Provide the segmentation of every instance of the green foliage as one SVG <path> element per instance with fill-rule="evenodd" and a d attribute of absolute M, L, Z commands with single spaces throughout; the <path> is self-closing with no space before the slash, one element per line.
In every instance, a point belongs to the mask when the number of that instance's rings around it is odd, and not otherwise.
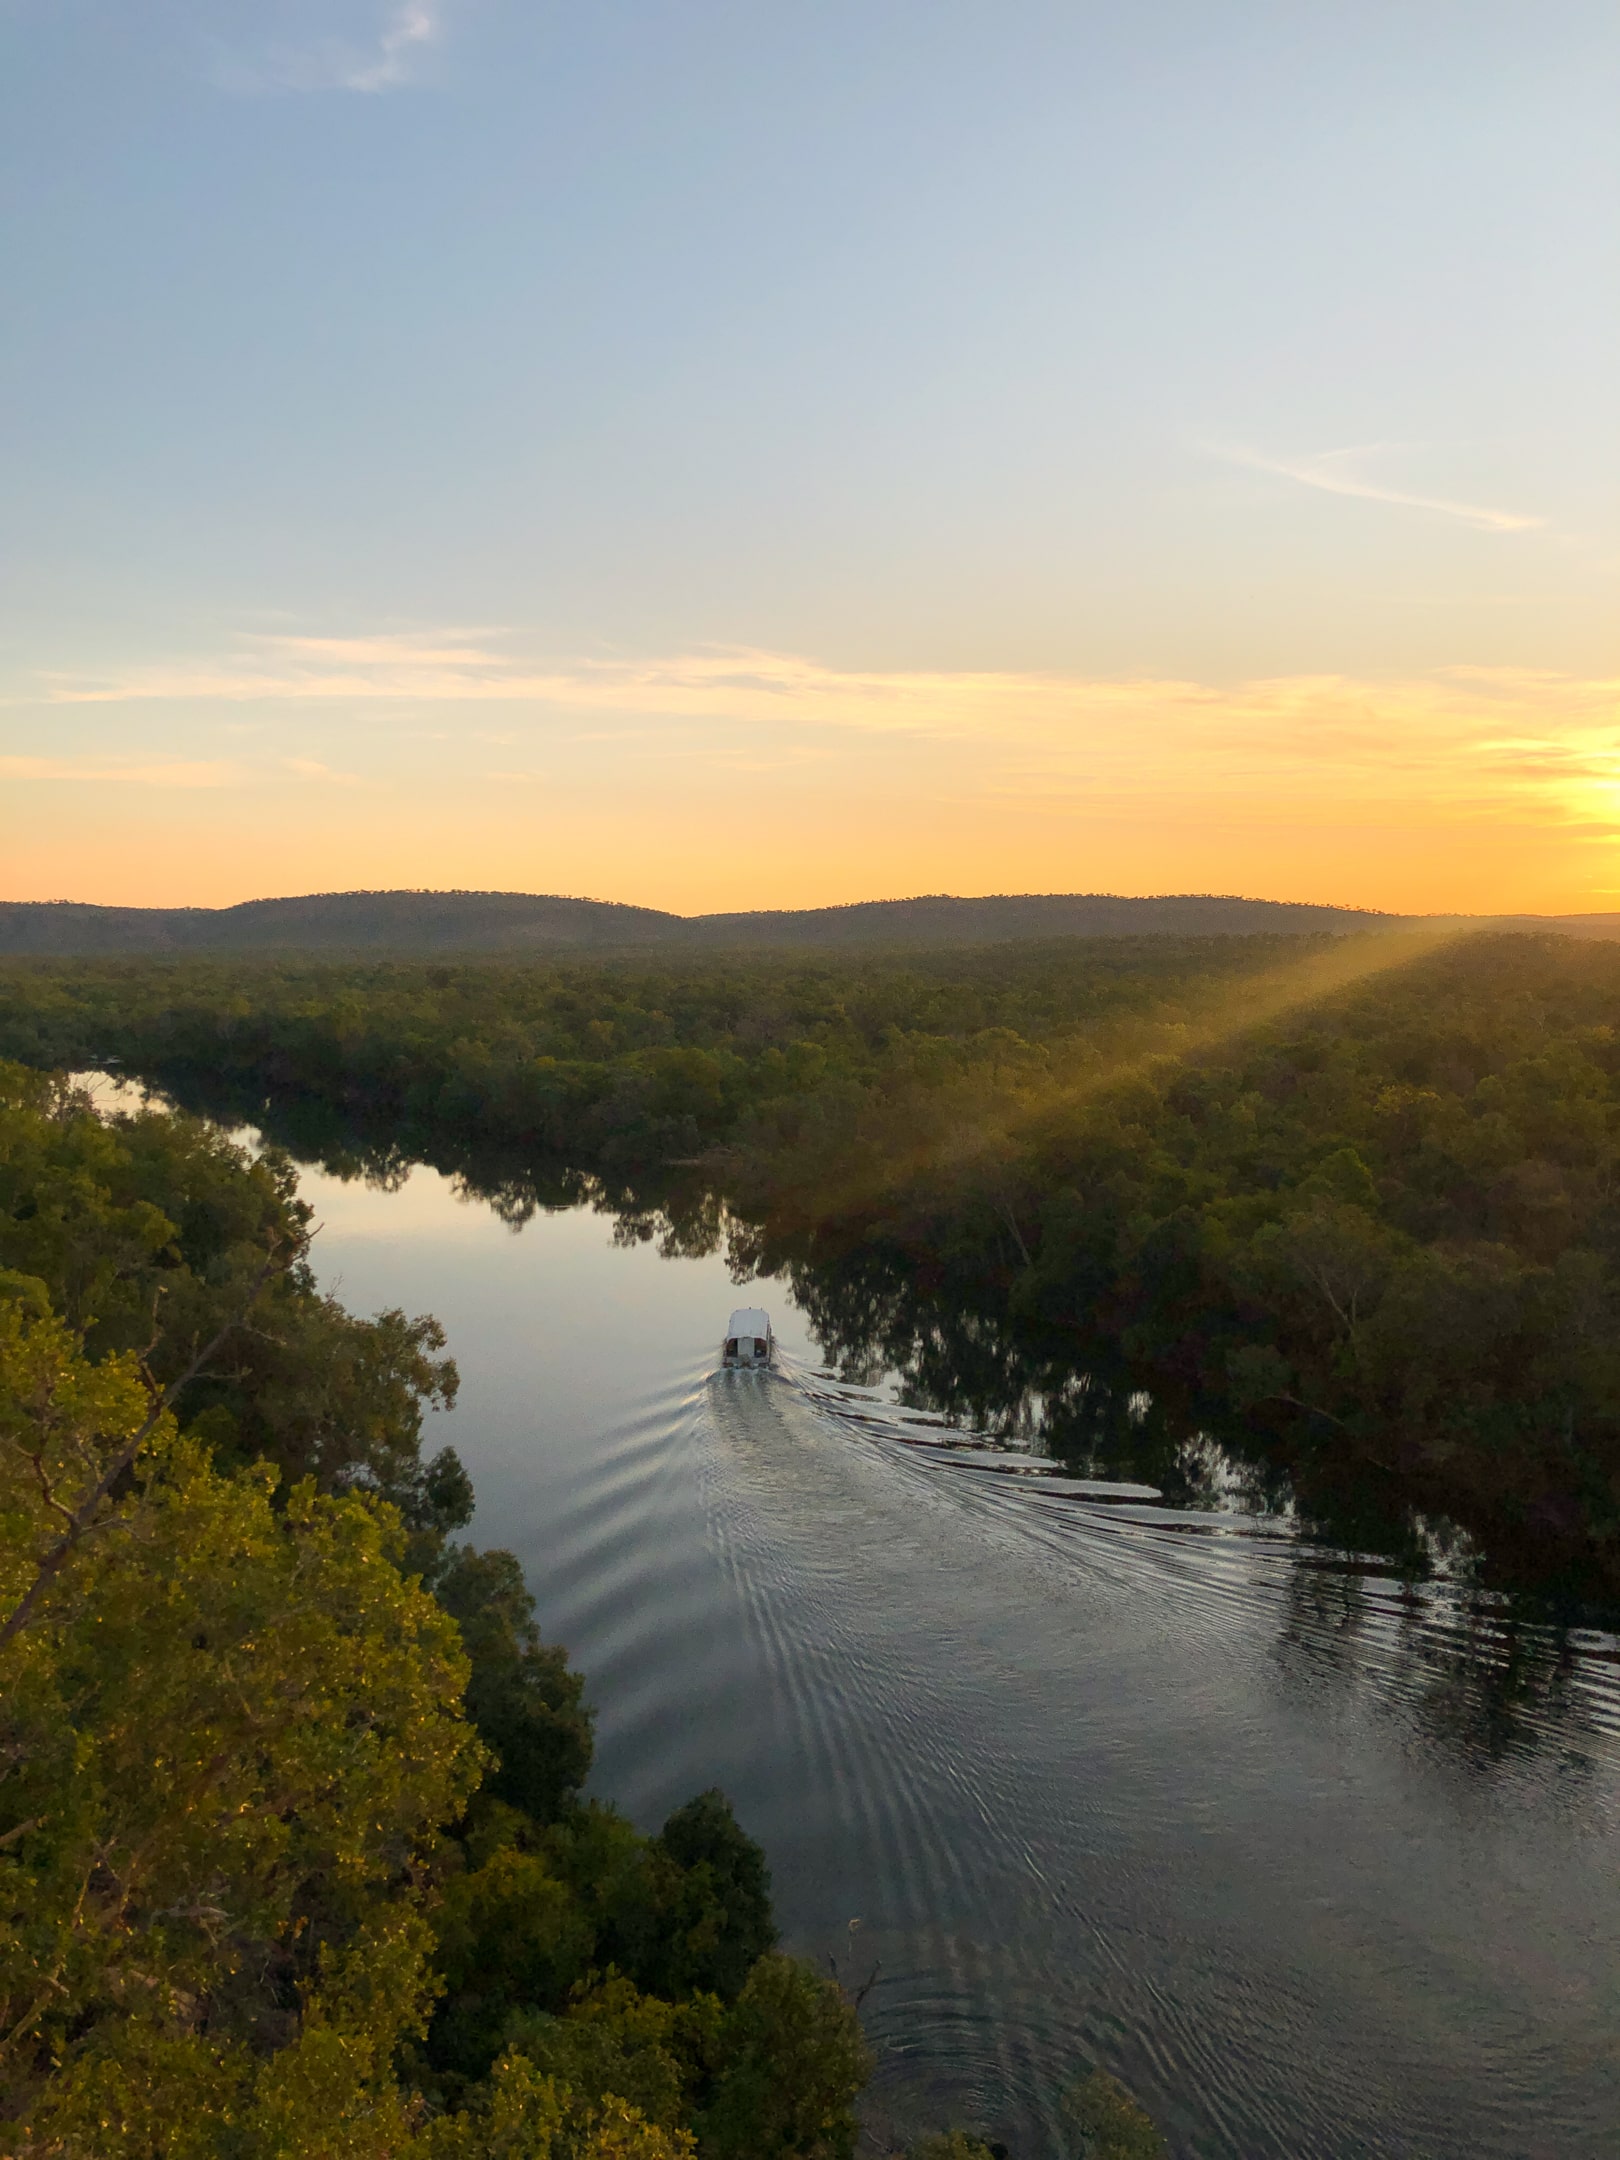
<path fill-rule="evenodd" d="M 631 1997 L 591 1990 L 590 1975 L 608 1973 L 639 2002 L 732 2004 L 775 1939 L 763 1854 L 740 1829 L 723 1795 L 710 1791 L 677 1812 L 658 1839 L 648 1841 L 608 1807 L 569 1805 L 549 1822 L 481 1793 L 470 1812 L 460 1847 L 466 1866 L 446 1881 L 438 1925 L 446 1988 L 428 2035 L 427 2060 L 447 2090 L 458 2091 L 484 2077 L 532 2012 L 547 2032 L 562 2017 L 601 2018 L 604 2002 L 622 2006 Z"/>
<path fill-rule="evenodd" d="M 224 1357 L 190 1389 L 179 1411 L 225 1461 L 271 1461 L 291 1483 L 309 1476 L 323 1492 L 366 1487 L 393 1501 L 410 1526 L 436 1535 L 464 1524 L 471 1512 L 471 1487 L 450 1451 L 424 1466 L 419 1455 L 423 1411 L 453 1401 L 458 1380 L 437 1322 L 392 1311 L 362 1322 L 319 1293 L 300 1254 L 310 1211 L 297 1199 L 292 1165 L 274 1154 L 254 1161 L 202 1120 L 153 1113 L 103 1122 L 82 1096 L 14 1066 L 0 1066 L 0 1265 L 42 1280 L 52 1303 L 96 1355 L 139 1350 L 160 1382 L 168 1382 L 240 1309 L 245 1291 L 273 1246 L 294 1262 L 270 1282 L 249 1328 L 237 1330 Z"/>
<path fill-rule="evenodd" d="M 344 2077 L 364 2083 L 351 2013 L 356 1967 L 381 1958 L 408 1973 L 392 1984 L 386 2047 L 422 2013 L 424 1934 L 404 1882 L 474 1788 L 481 1754 L 460 1708 L 468 1668 L 449 1616 L 392 1563 L 398 1531 L 384 1507 L 302 1486 L 274 1508 L 269 1466 L 222 1475 L 168 1417 L 157 1420 L 131 1474 L 97 1510 L 91 1530 L 52 1573 L 45 1564 L 60 1523 L 108 1455 L 147 1422 L 147 1395 L 128 1356 L 90 1365 L 71 1333 L 29 1289 L 0 1303 L 0 1574 L 6 1615 L 28 1614 L 0 1651 L 0 1745 L 9 1773 L 0 1792 L 0 1892 L 9 1921 L 0 1949 L 4 2091 L 26 2110 L 43 2149 L 109 2107 L 129 2117 L 129 2151 L 144 2151 L 179 2089 L 205 2114 L 250 2091 L 269 2106 L 270 2084 L 250 2065 L 257 2050 L 282 2040 L 314 2059 L 322 2017 L 347 2033 Z"/>
<path fill-rule="evenodd" d="M 793 1960 L 772 1953 L 758 1960 L 718 2038 L 721 2064 L 712 2099 L 698 2116 L 699 2146 L 707 2160 L 851 2160 L 856 2132 L 853 2103 L 871 2071 L 871 2060 L 854 2013 L 835 1985 Z"/>
<path fill-rule="evenodd" d="M 1065 2125 L 1077 2140 L 1076 2160 L 1169 2160 L 1169 2147 L 1151 2119 L 1122 2083 L 1098 2069 L 1069 2089 L 1063 2097 L 1062 2110 Z"/>
<path fill-rule="evenodd" d="M 805 1969 L 763 1954 L 774 1940 L 764 1861 L 715 1792 L 679 1809 L 656 1840 L 577 1794 L 591 1761 L 581 1680 L 539 1636 L 515 1559 L 445 1544 L 472 1497 L 453 1455 L 420 1462 L 420 1410 L 454 1386 L 432 1321 L 359 1323 L 319 1295 L 298 1256 L 303 1219 L 285 1163 L 252 1161 L 192 1120 L 154 1115 L 103 1125 L 71 1090 L 0 1071 L 0 2029 L 0 2139 L 19 2160 L 688 2160 L 711 2113 L 715 2154 L 844 2152 L 862 2051 L 852 2009 Z M 224 1327 L 220 1359 L 166 1400 L 163 1387 Z M 186 1329 L 182 1347 L 153 1332 L 153 1309 Z M 280 1250 L 249 1314 L 246 1289 Z"/>
<path fill-rule="evenodd" d="M 395 1914 L 384 1930 L 362 1932 L 342 1953 L 324 1955 L 317 1981 L 303 1990 L 286 2044 L 271 2050 L 180 2028 L 165 2008 L 138 2003 L 96 2027 L 38 2090 L 7 2147 L 17 2160 L 340 2160 L 405 2160 L 417 2150 L 410 2130 L 419 2110 L 395 2079 L 394 2058 L 402 2034 L 416 2027 L 430 1983 L 425 1960 L 427 1931 L 408 1914 Z"/>
<path fill-rule="evenodd" d="M 553 2016 L 533 2009 L 519 2010 L 508 2020 L 502 2052 L 516 2052 L 584 2100 L 599 2105 L 614 2095 L 663 2128 L 678 2128 L 690 2109 L 705 2055 L 712 2052 L 721 2007 L 712 2001 L 679 2006 L 639 1992 L 629 1981 L 615 1974 L 592 1988 L 577 1989 L 565 2015 Z"/>
<path fill-rule="evenodd" d="M 926 2136 L 907 2147 L 905 2160 L 993 2160 L 991 2147 L 970 2133 L 957 2129 Z"/>
<path fill-rule="evenodd" d="M 523 2008 L 559 2009 L 588 1968 L 594 1945 L 588 1915 L 540 1854 L 507 1846 L 447 1882 L 436 1922 L 440 1962 L 447 1988 L 429 2035 L 428 2055 L 435 2068 L 455 2080 L 472 2082 L 485 2075 L 499 2052 L 510 2018 Z"/>
<path fill-rule="evenodd" d="M 667 1870 L 657 1864 L 653 1841 L 642 1836 L 613 1807 L 594 1801 L 571 1809 L 538 1838 L 516 1814 L 506 1811 L 480 1822 L 467 1842 L 470 1854 L 479 1855 L 505 1841 L 527 1842 L 540 1850 L 590 1918 L 595 1945 L 591 1963 L 598 1969 L 614 1968 L 651 1989 L 663 1939 L 661 1908 L 668 1895 Z"/>
<path fill-rule="evenodd" d="M 821 1160 L 828 1140 L 847 1151 L 863 1112 L 966 1087 L 968 1099 L 1020 1097 L 1073 1051 L 1105 1056 L 1123 1044 L 1168 1046 L 1219 984 L 1256 973 L 1315 944 L 1292 937 L 1073 939 L 942 953 L 690 957 L 584 962 L 464 960 L 454 965 L 400 962 L 14 962 L 0 966 L 0 1053 L 41 1068 L 99 1064 L 109 1054 L 176 1089 L 238 1090 L 245 1116 L 279 1093 L 356 1117 L 383 1151 L 401 1131 L 454 1133 L 464 1141 L 552 1151 L 589 1166 L 648 1166 L 733 1141 L 744 1126 L 772 1148 Z"/>
<path fill-rule="evenodd" d="M 457 1622 L 474 1667 L 466 1705 L 498 1763 L 484 1780 L 483 1791 L 542 1823 L 561 1817 L 589 1773 L 592 1749 L 591 1717 L 583 1704 L 583 1679 L 568 1669 L 564 1651 L 541 1644 L 519 1565 L 511 1553 L 449 1546 L 429 1576 L 437 1597 Z"/>
<path fill-rule="evenodd" d="M 649 2123 L 640 2111 L 614 2094 L 593 2105 L 537 2070 L 525 2055 L 513 2052 L 498 2063 L 487 2088 L 467 2110 L 435 2122 L 407 2149 L 403 2160 L 690 2160 L 696 2148 L 690 2132 Z"/>
<path fill-rule="evenodd" d="M 648 1963 L 658 1991 L 679 1997 L 707 1991 L 729 2002 L 738 1996 L 755 1964 L 776 1942 L 768 1875 L 761 1849 L 742 1832 L 723 1793 L 710 1789 L 675 1812 L 665 1824 L 656 1844 L 656 1857 L 664 1863 L 655 1874 L 660 1939 Z"/>

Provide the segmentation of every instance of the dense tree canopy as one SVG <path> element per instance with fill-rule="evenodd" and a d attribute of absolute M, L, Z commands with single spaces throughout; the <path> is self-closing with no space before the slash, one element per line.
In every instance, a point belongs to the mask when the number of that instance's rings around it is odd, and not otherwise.
<path fill-rule="evenodd" d="M 538 1635 L 513 1557 L 449 1544 L 471 1496 L 453 1456 L 420 1463 L 421 1410 L 454 1388 L 431 1321 L 356 1321 L 316 1290 L 302 1255 L 304 1218 L 284 1162 L 250 1159 L 193 1120 L 151 1114 L 104 1124 L 73 1091 L 14 1070 L 0 1072 L 0 2138 L 24 2160 L 495 2160 L 675 2160 L 680 2154 L 845 2155 L 867 2062 L 852 2009 L 832 1983 L 777 1955 L 764 1862 L 718 1794 L 704 1794 L 648 1839 L 606 1805 L 579 1800 L 592 1746 L 580 1679 Z"/>
<path fill-rule="evenodd" d="M 870 1089 L 885 1094 L 960 1076 L 1004 1076 L 1101 1041 L 1171 1041 L 1228 981 L 1261 974 L 1322 942 L 1292 938 L 1137 938 L 829 960 L 762 958 L 693 961 L 381 963 L 13 963 L 0 970 L 0 1053 L 46 1069 L 99 1064 L 110 1055 L 172 1084 L 238 1085 L 246 1106 L 282 1091 L 405 1132 L 453 1131 L 466 1139 L 559 1153 L 576 1163 L 641 1168 L 734 1139 L 740 1121 Z"/>
<path fill-rule="evenodd" d="M 630 1235 L 654 1227 L 693 1250 L 731 1230 L 740 1263 L 789 1268 L 814 1308 L 818 1273 L 850 1256 L 892 1284 L 863 1335 L 904 1365 L 969 1313 L 1006 1370 L 1035 1371 L 1073 1452 L 1106 1413 L 1109 1390 L 1076 1383 L 1113 1372 L 1119 1401 L 1150 1393 L 1163 1414 L 1287 1466 L 1344 1519 L 1363 1507 L 1369 1535 L 1419 1550 L 1418 1517 L 1449 1517 L 1486 1549 L 1501 1578 L 1588 1600 L 1620 1597 L 1620 946 L 1545 936 L 1478 936 L 1444 943 L 1389 934 L 1363 939 L 1073 939 L 955 952 L 557 964 L 13 964 L 0 979 L 0 1046 L 38 1066 L 104 1056 L 272 1125 L 289 1108 L 318 1152 L 382 1176 L 416 1152 L 461 1167 L 505 1209 L 580 1190 L 560 1164 L 621 1184 Z M 75 1311 L 106 1300 L 108 1343 L 139 1332 L 163 1237 L 147 1187 L 124 1178 L 95 1248 L 60 1260 Z M 268 1391 L 242 1401 L 217 1382 L 221 1437 L 318 1475 L 331 1440 L 295 1382 L 267 1431 Z M 304 1306 L 300 1327 L 336 1327 L 362 1395 L 374 1362 L 409 1391 L 453 1385 L 428 1326 L 395 1316 L 363 1341 Z M 400 1469 L 387 1388 L 351 1467 L 425 1524 L 454 1515 L 457 1479 Z M 181 1227 L 224 1280 L 257 1252 L 247 1231 L 220 1219 L 200 1170 L 198 1220 Z M 17 1250 L 61 1236 L 48 1191 Z M 863 1328 L 836 1323 L 853 1355 Z"/>

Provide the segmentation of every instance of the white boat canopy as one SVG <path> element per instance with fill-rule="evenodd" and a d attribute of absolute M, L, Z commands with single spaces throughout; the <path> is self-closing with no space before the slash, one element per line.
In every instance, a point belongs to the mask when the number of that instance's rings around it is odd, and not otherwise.
<path fill-rule="evenodd" d="M 764 1310 L 755 1308 L 744 1308 L 733 1312 L 727 1325 L 726 1334 L 728 1339 L 743 1338 L 769 1339 L 771 1334 L 769 1316 Z"/>

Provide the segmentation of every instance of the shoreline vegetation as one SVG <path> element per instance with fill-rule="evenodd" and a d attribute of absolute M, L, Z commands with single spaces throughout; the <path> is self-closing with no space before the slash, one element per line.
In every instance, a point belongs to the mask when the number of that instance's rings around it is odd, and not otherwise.
<path fill-rule="evenodd" d="M 0 1065 L 0 1966 L 0 2143 L 19 2160 L 827 2160 L 849 2160 L 870 2058 L 850 1995 L 777 1949 L 765 1860 L 717 1791 L 697 1795 L 650 1837 L 582 1789 L 591 1763 L 591 1715 L 563 1650 L 541 1643 L 516 1560 L 457 1542 L 474 1496 L 453 1451 L 421 1457 L 423 1409 L 453 1401 L 458 1380 L 437 1323 L 394 1311 L 361 1321 L 319 1291 L 307 1263 L 308 1213 L 285 1155 L 248 1156 L 208 1123 L 159 1109 L 104 1118 L 64 1080 Z M 1168 2151 L 1130 2095 L 1097 2070 L 1066 2101 L 1075 2149 L 1106 2160 Z M 918 2160 L 988 2160 L 996 2147 L 958 2130 L 911 2147 Z"/>
<path fill-rule="evenodd" d="M 1211 1440 L 1335 1540 L 1422 1575 L 1441 1549 L 1485 1586 L 1534 1596 L 1568 1619 L 1620 1607 L 1620 946 L 1557 936 L 1385 931 L 1359 937 L 1068 938 L 946 950 L 597 960 L 13 962 L 0 969 L 0 1055 L 55 1070 L 114 1061 L 191 1105 L 253 1122 L 335 1165 L 386 1179 L 420 1158 L 451 1169 L 510 1211 L 593 1196 L 636 1234 L 696 1252 L 728 1240 L 736 1268 L 784 1272 L 851 1363 L 885 1361 L 984 1421 L 1038 1396 L 1051 1451 L 1086 1467 L 1125 1466 L 1176 1487 Z"/>

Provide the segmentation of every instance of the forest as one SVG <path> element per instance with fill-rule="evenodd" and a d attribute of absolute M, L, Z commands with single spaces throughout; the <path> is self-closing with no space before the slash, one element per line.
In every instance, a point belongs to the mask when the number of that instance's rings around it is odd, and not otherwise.
<path fill-rule="evenodd" d="M 925 952 L 515 963 L 13 962 L 0 975 L 0 1052 L 41 1070 L 120 1060 L 126 1068 L 248 1119 L 293 1114 L 369 1163 L 412 1158 L 589 1174 L 633 1211 L 654 1193 L 691 1236 L 730 1234 L 742 1265 L 853 1273 L 925 1338 L 928 1315 L 975 1314 L 1054 1401 L 1077 1403 L 1074 1375 L 1112 1373 L 1116 1402 L 1148 1390 L 1167 1415 L 1274 1460 L 1351 1542 L 1401 1546 L 1416 1569 L 1436 1521 L 1469 1541 L 1485 1578 L 1584 1608 L 1620 1600 L 1620 1230 L 1614 1185 L 1620 1134 L 1620 947 L 1550 935 L 1384 933 L 1368 937 L 1066 939 Z M 1058 1438 L 1080 1451 L 1104 1389 Z"/>
<path fill-rule="evenodd" d="M 787 960 L 747 955 L 714 960 L 339 962 L 312 960 L 10 962 L 0 969 L 0 1054 L 42 1069 L 70 1069 L 107 1060 L 180 1086 L 193 1080 L 326 1108 L 390 1127 L 405 1140 L 441 1135 L 617 1170 L 645 1170 L 771 1131 L 772 1120 L 814 1100 L 821 1115 L 856 1094 L 933 1096 L 943 1082 L 1024 1080 L 1056 1059 L 1173 1043 L 1236 982 L 1331 948 L 1328 940 L 1249 938 L 1067 940 L 939 952 Z"/>
<path fill-rule="evenodd" d="M 23 2160 L 650 2160 L 849 2156 L 869 2057 L 852 2000 L 834 1980 L 778 1952 L 765 1859 L 718 1792 L 699 1793 L 650 1836 L 584 1789 L 593 1749 L 583 1678 L 540 1636 L 513 1556 L 459 1542 L 474 1496 L 453 1452 L 422 1455 L 423 1412 L 454 1400 L 458 1376 L 436 1322 L 394 1311 L 361 1321 L 317 1288 L 292 1165 L 272 1148 L 251 1158 L 202 1120 L 155 1111 L 106 1119 L 69 1083 L 0 1065 L 0 2040 L 0 2143 Z M 1097 2072 L 1071 2095 L 1077 2148 L 1103 2155 L 1164 2150 L 1131 2099 Z M 935 2160 L 985 2160 L 991 2148 L 964 2132 L 942 2132 L 912 2149 Z"/>

